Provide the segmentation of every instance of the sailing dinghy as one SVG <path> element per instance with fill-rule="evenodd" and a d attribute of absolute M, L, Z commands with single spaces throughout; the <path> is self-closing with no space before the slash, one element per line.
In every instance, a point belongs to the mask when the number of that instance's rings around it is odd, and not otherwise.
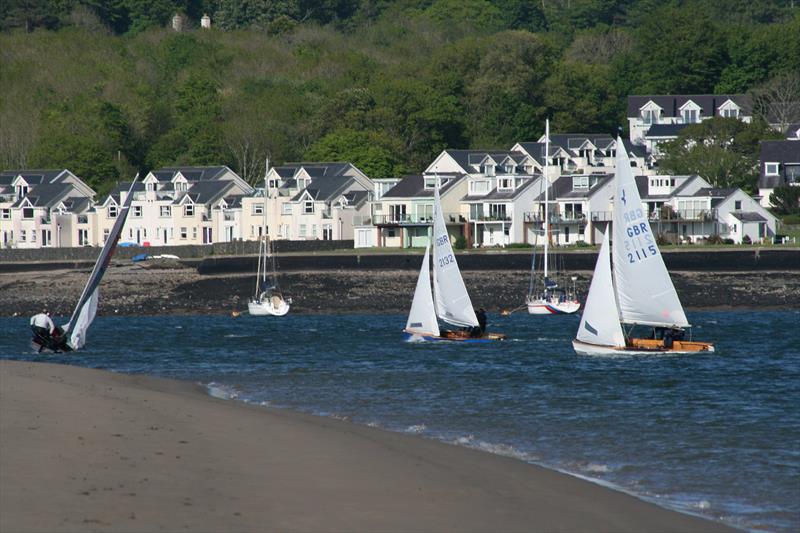
<path fill-rule="evenodd" d="M 284 297 L 278 283 L 277 268 L 277 258 L 267 232 L 267 178 L 265 173 L 264 193 L 263 230 L 260 239 L 256 281 L 254 295 L 248 303 L 248 311 L 250 315 L 261 316 L 284 316 L 289 312 L 291 300 Z"/>
<path fill-rule="evenodd" d="M 580 307 L 580 303 L 577 299 L 574 288 L 570 291 L 568 286 L 560 287 L 558 283 L 558 276 L 549 277 L 549 263 L 552 258 L 549 251 L 550 231 L 549 202 L 549 194 L 550 184 L 548 176 L 549 154 L 549 121 L 547 119 L 545 137 L 545 161 L 542 181 L 545 195 L 544 220 L 544 246 L 542 275 L 540 285 L 536 279 L 536 243 L 534 243 L 530 284 L 526 304 L 529 314 L 536 315 L 547 315 L 570 314 L 577 312 Z"/>
<path fill-rule="evenodd" d="M 32 347 L 38 352 L 67 352 L 79 350 L 85 345 L 87 332 L 96 315 L 99 299 L 99 285 L 114 253 L 129 211 L 131 202 L 133 198 L 133 189 L 138 179 L 138 173 L 133 179 L 122 207 L 99 255 L 69 322 L 62 327 L 57 335 L 45 337 L 35 336 L 32 340 Z"/>
<path fill-rule="evenodd" d="M 434 194 L 433 253 L 433 292 L 431 288 L 429 268 L 430 244 L 426 249 L 404 334 L 407 341 L 441 341 L 486 342 L 505 339 L 505 334 L 481 332 L 480 325 L 465 286 L 456 261 L 441 209 L 438 182 Z M 443 330 L 439 328 L 438 319 L 460 329 L 454 330 Z"/>
<path fill-rule="evenodd" d="M 715 351 L 711 343 L 684 340 L 685 333 L 690 326 L 673 285 L 648 221 L 633 175 L 622 139 L 618 137 L 617 145 L 615 185 L 612 230 L 607 230 L 600 250 L 585 307 L 573 347 L 578 354 L 587 355 L 634 354 L 682 354 Z M 629 334 L 636 325 L 652 328 L 651 338 L 638 338 Z M 609 239 L 613 234 L 613 242 L 609 245 Z"/>

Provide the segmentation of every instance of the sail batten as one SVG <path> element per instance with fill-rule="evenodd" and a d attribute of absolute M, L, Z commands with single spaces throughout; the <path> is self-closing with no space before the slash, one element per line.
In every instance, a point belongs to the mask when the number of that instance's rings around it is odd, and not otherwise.
<path fill-rule="evenodd" d="M 68 345 L 74 350 L 81 349 L 85 345 L 87 329 L 95 318 L 99 299 L 99 285 L 114 253 L 130 208 L 133 195 L 133 189 L 138 179 L 138 174 L 134 178 L 121 209 L 96 262 L 70 320 L 64 327 L 64 332 L 69 335 Z"/>
<path fill-rule="evenodd" d="M 688 322 L 663 260 L 647 217 L 647 210 L 643 207 L 623 141 L 618 136 L 616 162 L 616 186 L 613 204 L 614 213 L 612 254 L 614 273 L 614 279 L 620 319 L 624 323 L 661 326 L 689 327 Z"/>
<path fill-rule="evenodd" d="M 459 327 L 474 327 L 479 325 L 477 318 L 457 264 L 441 209 L 439 190 L 437 183 L 434 196 L 433 253 L 434 285 L 435 309 L 439 318 L 449 324 Z"/>

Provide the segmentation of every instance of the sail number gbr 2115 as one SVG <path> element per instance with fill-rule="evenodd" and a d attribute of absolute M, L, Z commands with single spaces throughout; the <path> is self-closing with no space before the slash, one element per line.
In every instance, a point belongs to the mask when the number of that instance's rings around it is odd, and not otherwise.
<path fill-rule="evenodd" d="M 623 218 L 627 225 L 625 231 L 627 237 L 624 241 L 626 253 L 629 263 L 635 263 L 658 254 L 658 250 L 648 228 L 648 224 L 644 221 L 644 215 L 642 209 L 637 208 L 623 213 Z"/>

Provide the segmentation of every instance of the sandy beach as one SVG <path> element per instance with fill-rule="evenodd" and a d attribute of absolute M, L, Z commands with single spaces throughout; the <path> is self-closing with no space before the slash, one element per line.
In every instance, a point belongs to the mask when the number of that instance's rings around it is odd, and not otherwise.
<path fill-rule="evenodd" d="M 212 398 L 197 384 L 51 364 L 0 361 L 0 531 L 615 531 L 731 531 L 723 525 L 671 511 L 579 479 L 516 460 L 405 434 L 394 433 L 341 421 Z"/>

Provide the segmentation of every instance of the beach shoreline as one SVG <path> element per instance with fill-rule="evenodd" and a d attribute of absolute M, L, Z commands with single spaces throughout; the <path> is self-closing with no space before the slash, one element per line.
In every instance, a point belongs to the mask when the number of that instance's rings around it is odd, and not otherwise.
<path fill-rule="evenodd" d="M 198 384 L 45 363 L 0 361 L 0 531 L 139 531 L 143 530 L 338 531 L 733 531 L 725 525 L 675 512 L 581 479 L 513 459 L 416 436 L 362 426 L 343 421 L 214 398 Z"/>

